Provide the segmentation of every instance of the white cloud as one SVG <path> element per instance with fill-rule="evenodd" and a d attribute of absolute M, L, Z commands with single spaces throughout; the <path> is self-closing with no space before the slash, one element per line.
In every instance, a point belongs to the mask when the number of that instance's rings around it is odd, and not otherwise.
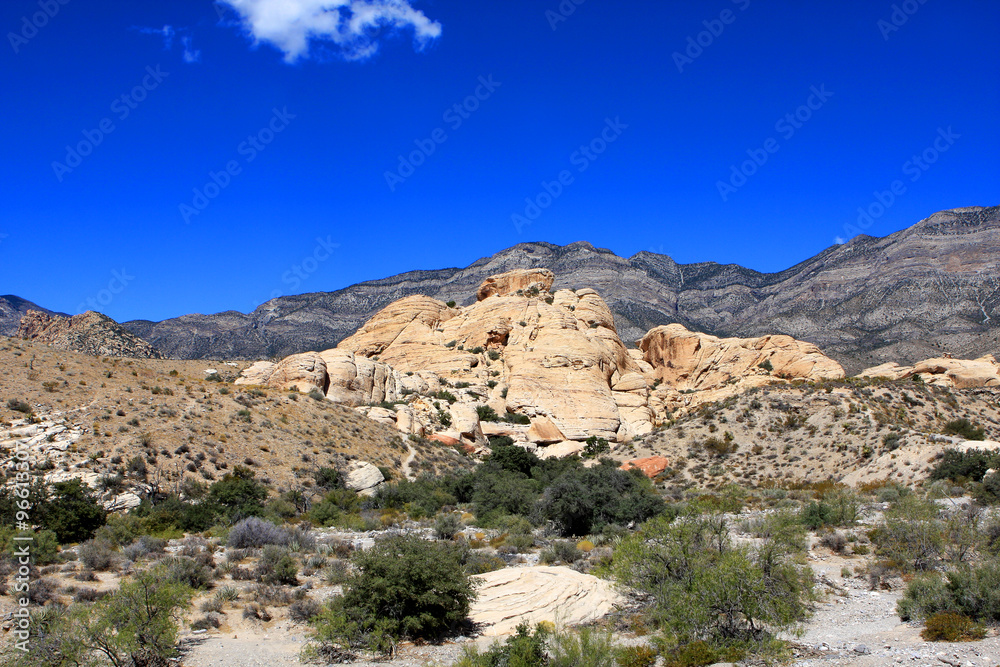
<path fill-rule="evenodd" d="M 169 51 L 172 47 L 173 39 L 175 32 L 174 28 L 170 25 L 165 25 L 161 28 L 157 28 L 138 26 L 133 26 L 133 29 L 143 34 L 162 36 L 164 41 L 164 49 Z"/>
<path fill-rule="evenodd" d="M 838 236 L 836 236 L 833 242 L 837 245 L 841 245 L 847 242 L 843 237 Z"/>
<path fill-rule="evenodd" d="M 375 54 L 379 47 L 378 38 L 383 31 L 413 29 L 414 45 L 419 51 L 441 34 L 441 24 L 427 18 L 422 12 L 411 7 L 408 0 L 222 0 L 240 15 L 244 27 L 257 42 L 268 42 L 283 52 L 288 63 L 308 56 L 311 42 L 332 47 L 344 58 L 350 60 L 363 60 Z"/>

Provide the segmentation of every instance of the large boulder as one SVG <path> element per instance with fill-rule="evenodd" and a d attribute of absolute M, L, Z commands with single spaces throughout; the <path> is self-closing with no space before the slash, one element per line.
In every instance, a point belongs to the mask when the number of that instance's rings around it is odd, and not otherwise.
<path fill-rule="evenodd" d="M 345 487 L 360 493 L 369 492 L 385 481 L 383 474 L 375 465 L 368 462 L 356 462 L 352 469 L 347 473 L 345 481 Z"/>

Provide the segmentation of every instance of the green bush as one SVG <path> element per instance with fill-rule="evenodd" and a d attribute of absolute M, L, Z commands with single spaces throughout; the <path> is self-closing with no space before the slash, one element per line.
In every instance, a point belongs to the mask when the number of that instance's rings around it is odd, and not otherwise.
<path fill-rule="evenodd" d="M 212 484 L 209 489 L 209 499 L 215 503 L 233 520 L 250 516 L 258 516 L 264 513 L 263 502 L 268 498 L 268 489 L 254 478 L 254 472 L 247 467 L 236 465 L 232 473 L 227 474 L 220 480 Z"/>
<path fill-rule="evenodd" d="M 475 596 L 474 582 L 463 572 L 458 548 L 448 544 L 426 541 L 414 536 L 397 536 L 377 541 L 370 550 L 356 552 L 352 559 L 356 570 L 348 578 L 343 595 L 333 598 L 315 620 L 316 633 L 312 650 L 325 657 L 359 648 L 389 654 L 396 640 L 401 638 L 426 639 L 438 638 L 453 632 L 467 620 L 470 605 Z"/>
<path fill-rule="evenodd" d="M 476 411 L 480 421 L 487 422 L 496 422 L 500 421 L 500 418 L 492 407 L 488 405 L 476 405 Z"/>
<path fill-rule="evenodd" d="M 533 632 L 525 622 L 517 626 L 515 634 L 507 638 L 503 643 L 496 641 L 484 652 L 473 646 L 464 648 L 462 657 L 453 667 L 543 667 L 549 664 L 546 648 L 551 632 L 545 624 L 538 624 Z"/>
<path fill-rule="evenodd" d="M 330 490 L 344 487 L 344 481 L 343 476 L 338 470 L 328 467 L 321 467 L 313 473 L 314 480 L 317 487 Z"/>
<path fill-rule="evenodd" d="M 153 667 L 165 665 L 177 652 L 175 648 L 180 618 L 190 601 L 191 590 L 181 585 L 164 581 L 160 569 L 139 573 L 122 583 L 119 588 L 92 604 L 77 604 L 67 608 L 48 607 L 33 616 L 29 626 L 31 636 L 26 644 L 28 652 L 14 651 L 6 656 L 5 664 L 17 667 L 88 665 L 110 664 L 120 666 Z"/>
<path fill-rule="evenodd" d="M 108 516 L 105 524 L 95 532 L 95 538 L 108 542 L 118 547 L 130 544 L 139 537 L 148 532 L 148 528 L 140 517 L 130 513 L 112 514 Z"/>
<path fill-rule="evenodd" d="M 946 449 L 943 453 L 941 458 L 929 474 L 931 480 L 949 479 L 955 481 L 969 480 L 977 482 L 981 482 L 988 469 L 1000 467 L 1000 453 L 978 449 L 970 449 L 964 452 L 952 449 Z"/>
<path fill-rule="evenodd" d="M 717 646 L 736 641 L 761 643 L 770 640 L 772 632 L 787 630 L 806 617 L 811 588 L 811 576 L 794 565 L 788 553 L 779 545 L 767 540 L 756 546 L 732 543 L 727 524 L 722 515 L 679 516 L 674 522 L 662 516 L 649 521 L 635 534 L 624 539 L 615 552 L 612 571 L 617 582 L 651 595 L 650 621 L 663 629 L 670 641 L 680 648 L 701 641 Z"/>
<path fill-rule="evenodd" d="M 98 529 L 105 524 L 107 513 L 92 490 L 79 479 L 75 478 L 67 481 L 52 484 L 47 501 L 35 505 L 35 512 L 39 523 L 55 533 L 61 543 L 80 542 L 91 538 Z"/>
<path fill-rule="evenodd" d="M 610 451 L 610 445 L 606 439 L 591 435 L 585 442 L 583 453 L 583 458 L 595 458 L 604 453 Z"/>
<path fill-rule="evenodd" d="M 906 572 L 931 570 L 937 566 L 944 552 L 946 541 L 945 525 L 938 519 L 939 508 L 933 502 L 912 494 L 902 498 L 885 512 L 883 520 L 869 533 L 877 554 L 885 565 Z"/>
<path fill-rule="evenodd" d="M 507 412 L 504 419 L 509 423 L 523 425 L 527 425 L 531 423 L 530 418 L 526 415 L 518 414 L 520 413 Z M 506 388 L 502 397 L 506 398 Z"/>
<path fill-rule="evenodd" d="M 968 418 L 961 418 L 947 422 L 943 430 L 945 434 L 957 435 L 968 440 L 974 440 L 978 441 L 985 440 L 985 432 L 984 428 L 976 426 Z"/>
<path fill-rule="evenodd" d="M 58 562 L 59 546 L 59 541 L 54 532 L 49 530 L 27 531 L 16 531 L 12 528 L 0 528 L 0 551 L 12 558 L 17 555 L 25 545 L 29 545 L 29 558 L 32 565 L 42 566 Z M 30 540 L 14 540 L 15 536 L 19 537 L 30 538 Z"/>
<path fill-rule="evenodd" d="M 298 564 L 287 548 L 274 545 L 269 545 L 264 547 L 261 557 L 257 564 L 256 575 L 262 583 L 271 584 L 298 585 Z"/>
<path fill-rule="evenodd" d="M 663 499 L 656 493 L 648 479 L 638 471 L 634 473 L 619 470 L 613 463 L 606 460 L 593 468 L 573 467 L 565 472 L 546 488 L 540 503 L 540 514 L 555 523 L 563 536 L 585 535 L 598 531 L 604 526 L 610 524 L 626 525 L 631 522 L 639 523 L 664 511 Z"/>

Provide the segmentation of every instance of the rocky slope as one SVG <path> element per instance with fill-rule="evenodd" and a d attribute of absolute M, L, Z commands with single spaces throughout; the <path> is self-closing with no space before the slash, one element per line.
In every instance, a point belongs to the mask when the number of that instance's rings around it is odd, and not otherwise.
<path fill-rule="evenodd" d="M 105 315 L 92 311 L 70 317 L 49 314 L 30 309 L 22 318 L 14 337 L 40 342 L 59 349 L 80 352 L 96 356 L 147 358 L 157 359 L 164 357 L 157 349 Z"/>
<path fill-rule="evenodd" d="M 546 243 L 522 243 L 460 268 L 409 272 L 327 293 L 321 292 L 273 299 L 249 314 L 230 311 L 213 315 L 189 315 L 161 322 L 133 321 L 124 325 L 171 356 L 186 358 L 226 357 L 265 358 L 333 347 L 392 301 L 418 294 L 466 305 L 473 303 L 476 288 L 487 276 L 515 269 L 549 268 L 556 276 L 555 289 L 593 288 L 603 296 L 614 315 L 615 325 L 624 342 L 635 342 L 654 326 L 674 323 L 719 336 L 755 337 L 778 333 L 817 344 L 850 372 L 885 362 L 911 363 L 946 352 L 963 357 L 977 357 L 996 349 L 1000 341 L 997 307 L 1000 302 L 1000 207 L 971 207 L 939 212 L 909 228 L 883 238 L 860 236 L 779 273 L 765 274 L 739 266 L 713 263 L 679 264 L 666 256 L 644 251 L 626 259 L 582 241 L 562 247 Z"/>

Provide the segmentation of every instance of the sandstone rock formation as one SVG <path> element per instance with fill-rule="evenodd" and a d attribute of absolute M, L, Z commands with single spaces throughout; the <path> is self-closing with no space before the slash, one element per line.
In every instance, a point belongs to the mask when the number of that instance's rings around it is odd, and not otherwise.
<path fill-rule="evenodd" d="M 959 389 L 983 387 L 1000 387 L 1000 365 L 992 355 L 989 354 L 974 360 L 947 358 L 933 358 L 919 362 L 912 366 L 902 366 L 893 362 L 888 363 L 866 369 L 859 374 L 860 377 L 883 377 L 894 380 L 904 379 L 919 375 L 926 383 Z"/>
<path fill-rule="evenodd" d="M 402 374 L 420 374 L 432 393 L 445 390 L 459 396 L 459 403 L 450 408 L 453 431 L 469 440 L 479 440 L 479 433 L 468 426 L 473 417 L 462 404 L 490 406 L 502 417 L 508 412 L 526 416 L 539 423 L 532 433 L 536 442 L 583 440 L 593 435 L 614 441 L 651 430 L 653 417 L 646 405 L 647 390 L 638 367 L 615 332 L 613 318 L 606 304 L 594 290 L 561 290 L 552 295 L 545 291 L 552 279 L 550 271 L 517 271 L 488 278 L 477 292 L 481 300 L 466 308 L 451 308 L 437 300 L 421 296 L 406 297 L 388 306 L 338 346 L 338 350 L 378 359 Z M 627 377 L 631 378 L 616 392 L 611 386 Z"/>
<path fill-rule="evenodd" d="M 604 438 L 614 445 L 647 434 L 673 410 L 731 394 L 746 387 L 793 379 L 843 377 L 843 369 L 813 346 L 782 335 L 750 339 L 721 339 L 673 325 L 654 328 L 641 340 L 640 349 L 628 350 L 616 332 L 612 312 L 594 289 L 548 291 L 555 278 L 547 269 L 513 271 L 486 278 L 476 291 L 478 302 L 457 308 L 427 296 L 411 295 L 390 304 L 334 349 L 289 356 L 276 365 L 261 361 L 246 369 L 239 381 L 302 391 L 323 391 L 329 400 L 353 405 L 369 418 L 392 426 L 407 435 L 425 436 L 477 450 L 487 446 L 489 437 L 505 436 L 544 457 L 578 454 L 589 437 Z"/>
<path fill-rule="evenodd" d="M 597 621 L 612 611 L 622 600 L 610 582 L 564 567 L 547 566 L 526 568 L 510 567 L 478 575 L 481 585 L 477 588 L 478 596 L 470 610 L 470 619 L 485 626 L 485 636 L 511 635 L 519 623 L 526 622 L 531 626 L 546 621 L 568 627 Z"/>
<path fill-rule="evenodd" d="M 383 474 L 375 465 L 368 462 L 355 462 L 352 468 L 347 474 L 345 481 L 345 488 L 365 494 L 373 492 L 376 487 L 385 481 Z"/>
<path fill-rule="evenodd" d="M 81 352 L 96 356 L 107 356 L 160 359 L 164 356 L 149 343 L 135 335 L 105 315 L 92 311 L 70 317 L 64 317 L 30 309 L 22 318 L 14 337 L 40 342 L 59 349 Z"/>
<path fill-rule="evenodd" d="M 815 345 L 782 335 L 766 336 L 758 338 L 721 338 L 688 330 L 678 323 L 654 328 L 643 337 L 639 344 L 645 366 L 645 378 L 659 385 L 651 402 L 654 407 L 675 408 L 723 398 L 751 387 L 765 385 L 776 381 L 797 379 L 814 380 L 842 378 L 845 373 L 840 364 L 826 356 Z M 692 397 L 688 392 L 699 392 Z"/>

